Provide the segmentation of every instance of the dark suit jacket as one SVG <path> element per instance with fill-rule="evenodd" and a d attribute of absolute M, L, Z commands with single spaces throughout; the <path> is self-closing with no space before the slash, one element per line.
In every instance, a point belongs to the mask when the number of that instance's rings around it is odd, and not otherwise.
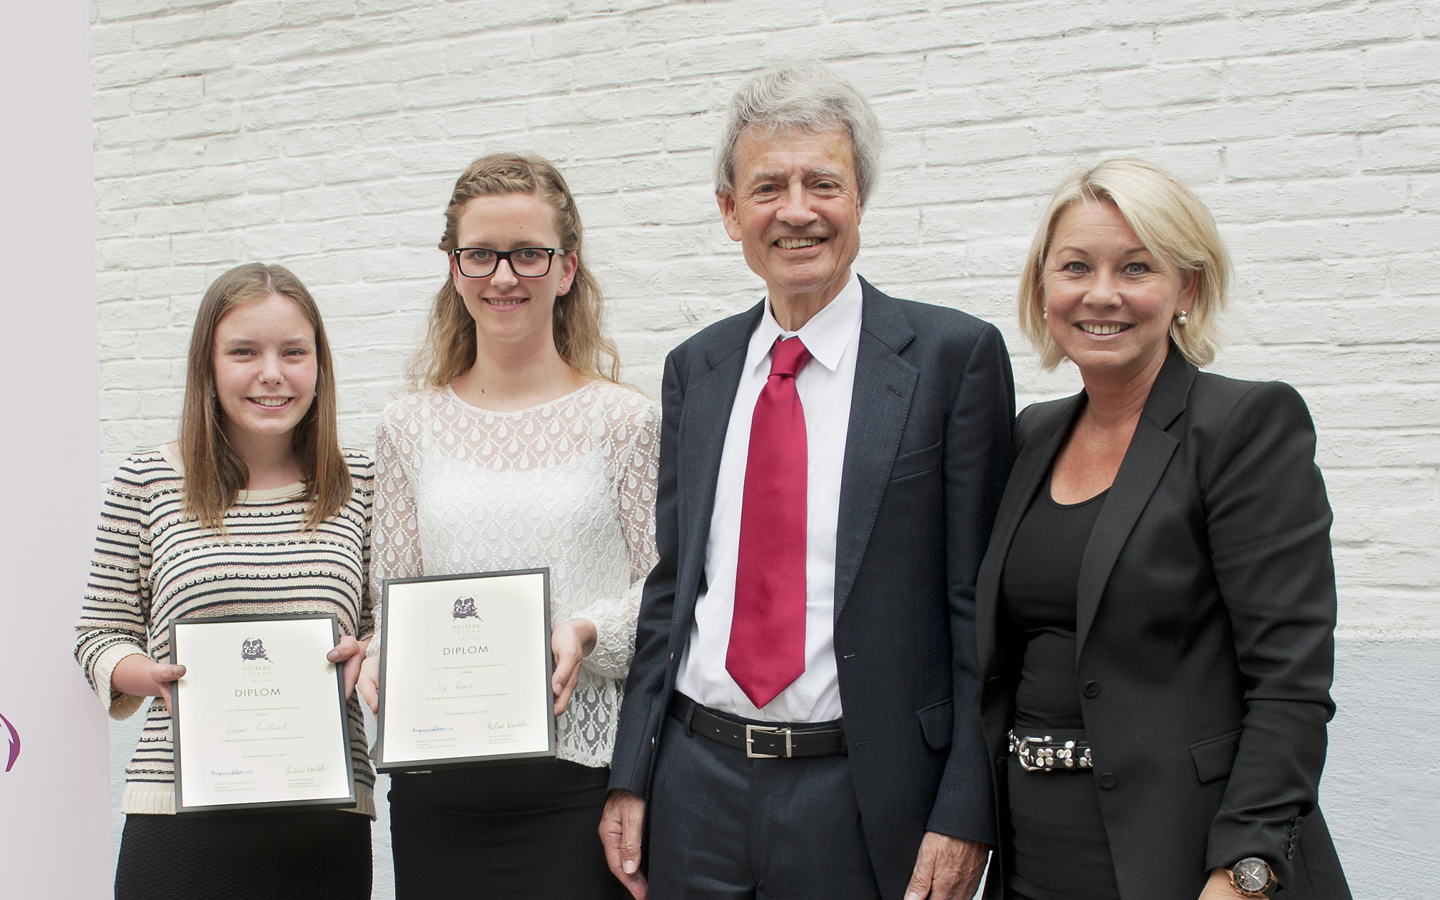
<path fill-rule="evenodd" d="M 1171 347 L 1085 550 L 1078 584 L 1076 685 L 1095 762 L 1097 791 L 1123 898 L 1195 900 L 1210 869 L 1256 855 L 1269 861 L 1288 897 L 1350 897 L 1316 802 L 1330 716 L 1337 594 L 1328 533 L 1332 518 L 1315 455 L 1315 432 L 1302 398 L 1286 384 L 1242 382 L 1199 371 Z M 1005 736 L 1011 725 L 1022 648 L 997 611 L 1001 573 L 1018 524 L 1035 493 L 1045 485 L 1050 467 L 1084 400 L 1083 394 L 1026 408 L 1017 422 L 1017 457 L 979 578 L 978 625 L 981 664 L 985 674 L 984 723 L 995 772 L 1003 855 L 1007 850 Z"/>
<path fill-rule="evenodd" d="M 902 896 L 925 829 L 993 844 L 993 798 L 978 713 L 979 689 L 974 636 L 974 580 L 1010 465 L 1014 388 L 1004 342 L 995 327 L 960 312 L 887 297 L 863 281 L 862 321 L 840 496 L 835 587 L 835 648 L 848 749 L 862 821 L 878 883 L 887 896 Z M 658 564 L 646 582 L 609 785 L 647 795 L 658 736 L 705 575 L 705 553 L 725 433 L 750 338 L 764 310 L 759 306 L 705 329 L 670 353 L 665 368 L 657 514 Z"/>

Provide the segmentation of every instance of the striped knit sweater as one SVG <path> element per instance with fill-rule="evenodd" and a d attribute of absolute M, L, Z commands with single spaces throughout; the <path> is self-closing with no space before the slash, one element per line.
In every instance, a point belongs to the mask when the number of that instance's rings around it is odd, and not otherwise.
<path fill-rule="evenodd" d="M 168 626 L 173 619 L 261 613 L 334 613 L 342 634 L 364 639 L 374 630 L 367 588 L 373 482 L 373 462 L 360 451 L 345 450 L 355 489 L 346 508 L 307 534 L 301 484 L 263 491 L 243 491 L 225 515 L 226 537 L 182 516 L 182 466 L 173 445 L 131 455 L 121 467 L 106 493 L 74 654 L 110 716 L 121 720 L 135 713 L 144 698 L 114 692 L 110 681 L 117 662 L 134 653 L 165 663 L 169 660 Z M 153 698 L 136 753 L 127 767 L 122 812 L 129 814 L 174 814 L 174 772 L 170 714 L 162 699 Z M 355 811 L 374 816 L 373 775 L 367 756 L 363 716 L 357 698 L 350 699 L 348 713 L 358 803 Z"/>

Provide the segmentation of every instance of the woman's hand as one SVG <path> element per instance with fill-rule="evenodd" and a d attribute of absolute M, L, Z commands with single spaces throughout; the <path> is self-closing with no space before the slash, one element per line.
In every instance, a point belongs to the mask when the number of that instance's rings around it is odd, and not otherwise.
<path fill-rule="evenodd" d="M 172 684 L 186 673 L 186 667 L 182 665 L 159 664 L 142 654 L 137 653 L 124 657 L 116 666 L 111 677 L 112 690 L 135 696 L 160 696 L 169 709 L 172 704 Z"/>
<path fill-rule="evenodd" d="M 552 679 L 552 690 L 555 695 L 554 712 L 557 716 L 564 712 L 577 684 L 582 659 L 594 648 L 597 638 L 596 626 L 590 621 L 582 618 L 575 618 L 560 623 L 552 629 L 552 652 L 554 660 L 554 669 Z"/>
<path fill-rule="evenodd" d="M 346 700 L 348 701 L 354 691 L 370 641 L 357 641 L 354 637 L 346 636 L 326 655 L 329 661 L 341 666 Z"/>
<path fill-rule="evenodd" d="M 1198 900 L 1235 900 L 1242 897 L 1232 886 L 1228 870 L 1221 868 L 1216 868 L 1211 870 L 1209 878 Z"/>
<path fill-rule="evenodd" d="M 378 715 L 378 690 L 379 656 L 364 659 L 359 669 L 359 673 L 355 684 L 363 698 L 374 714 Z"/>

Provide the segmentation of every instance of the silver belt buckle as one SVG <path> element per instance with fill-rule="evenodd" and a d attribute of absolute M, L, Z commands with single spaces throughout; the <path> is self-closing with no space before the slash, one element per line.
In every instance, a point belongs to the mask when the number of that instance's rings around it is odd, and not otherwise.
<path fill-rule="evenodd" d="M 1045 767 L 1042 763 L 1038 765 L 1031 761 L 1031 752 L 1030 741 L 1035 738 L 1027 737 L 1018 740 L 1012 753 L 1018 751 L 1017 755 L 1023 770 L 1028 771 L 1044 771 Z M 1039 741 L 1051 741 L 1050 736 L 1046 735 Z"/>
<path fill-rule="evenodd" d="M 784 758 L 791 758 L 793 753 L 791 729 L 749 724 L 745 724 L 745 730 L 746 750 L 747 758 L 756 759 L 781 758 L 780 754 L 755 753 L 753 749 L 754 733 L 758 732 L 762 733 L 781 734 L 785 735 L 785 749 Z"/>

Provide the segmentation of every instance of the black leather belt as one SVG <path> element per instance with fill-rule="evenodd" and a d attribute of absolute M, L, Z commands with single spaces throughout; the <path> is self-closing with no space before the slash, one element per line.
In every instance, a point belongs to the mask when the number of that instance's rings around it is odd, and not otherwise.
<path fill-rule="evenodd" d="M 672 694 L 668 709 L 669 714 L 703 736 L 730 747 L 743 750 L 749 758 L 784 758 L 825 756 L 845 753 L 844 731 L 840 720 L 820 723 L 767 723 L 740 719 L 708 709 L 679 692 Z"/>

